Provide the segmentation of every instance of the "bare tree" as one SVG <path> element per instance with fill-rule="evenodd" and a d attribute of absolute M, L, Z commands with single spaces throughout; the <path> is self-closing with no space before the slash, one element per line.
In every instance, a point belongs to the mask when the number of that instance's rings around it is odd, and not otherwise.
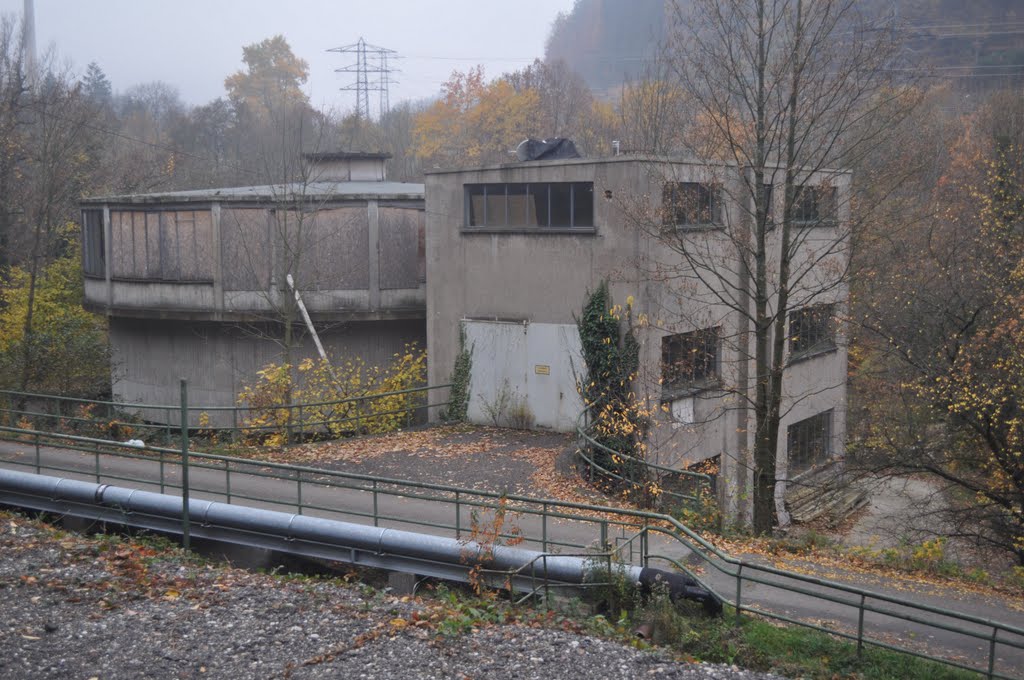
<path fill-rule="evenodd" d="M 3 143 L 0 147 L 0 268 L 12 264 L 12 243 L 15 220 L 20 211 L 15 191 L 17 169 L 23 160 L 24 152 L 20 144 L 21 132 L 27 121 L 24 111 L 26 105 L 28 88 L 24 70 L 22 41 L 18 23 L 9 15 L 2 15 L 0 19 L 0 139 Z"/>
<path fill-rule="evenodd" d="M 914 99 L 893 80 L 899 51 L 889 21 L 861 15 L 854 0 L 696 0 L 677 8 L 668 61 L 683 97 L 690 126 L 684 137 L 688 152 L 717 164 L 719 177 L 706 184 L 707 196 L 665 196 L 670 210 L 710 209 L 723 198 L 740 213 L 725 220 L 709 219 L 717 228 L 697 230 L 667 226 L 678 221 L 661 215 L 643 215 L 635 221 L 674 256 L 654 265 L 653 275 L 680 285 L 680 295 L 701 297 L 739 319 L 737 337 L 721 339 L 732 346 L 739 374 L 749 370 L 752 376 L 725 388 L 734 392 L 736 407 L 753 411 L 754 429 L 748 458 L 722 462 L 753 476 L 753 529 L 768 532 L 776 520 L 788 522 L 782 502 L 788 474 L 778 460 L 780 423 L 793 401 L 810 395 L 784 395 L 791 336 L 788 323 L 795 311 L 823 302 L 838 302 L 833 311 L 841 313 L 845 293 L 850 237 L 859 217 L 851 213 L 848 193 L 835 188 L 848 183 L 848 175 L 837 168 L 850 165 L 883 140 L 889 125 L 905 116 Z M 680 205 L 689 199 L 704 205 Z"/>

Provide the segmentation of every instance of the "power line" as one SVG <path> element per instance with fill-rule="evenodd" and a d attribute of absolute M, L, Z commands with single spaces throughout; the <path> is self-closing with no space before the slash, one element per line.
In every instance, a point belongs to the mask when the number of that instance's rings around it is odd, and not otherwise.
<path fill-rule="evenodd" d="M 391 73 L 398 71 L 388 65 L 390 60 L 399 58 L 396 51 L 366 43 L 361 36 L 356 43 L 327 50 L 344 54 L 355 54 L 355 63 L 334 70 L 339 73 L 355 73 L 355 83 L 339 88 L 343 91 L 356 91 L 356 116 L 370 120 L 370 91 L 378 92 L 379 100 L 379 117 L 384 118 L 390 109 L 389 92 L 390 83 L 398 83 L 391 78 Z M 378 77 L 371 79 L 371 73 Z"/>

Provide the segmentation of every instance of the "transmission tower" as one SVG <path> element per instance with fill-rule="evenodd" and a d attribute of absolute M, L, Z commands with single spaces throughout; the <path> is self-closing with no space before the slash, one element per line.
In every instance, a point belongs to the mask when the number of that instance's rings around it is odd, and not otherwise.
<path fill-rule="evenodd" d="M 398 82 L 391 78 L 391 74 L 398 71 L 389 65 L 389 61 L 399 58 L 396 51 L 366 43 L 361 36 L 356 43 L 331 49 L 327 51 L 355 55 L 355 63 L 336 69 L 337 73 L 355 73 L 355 82 L 339 88 L 343 91 L 356 91 L 356 116 L 370 120 L 370 108 L 371 92 L 378 92 L 379 117 L 383 118 L 389 111 L 389 85 Z"/>

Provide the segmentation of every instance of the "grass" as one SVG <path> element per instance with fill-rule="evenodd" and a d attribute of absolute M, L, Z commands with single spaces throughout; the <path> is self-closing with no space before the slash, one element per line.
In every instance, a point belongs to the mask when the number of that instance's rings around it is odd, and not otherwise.
<path fill-rule="evenodd" d="M 845 678 L 917 680 L 953 680 L 979 677 L 976 673 L 961 670 L 906 654 L 866 646 L 858 657 L 855 644 L 814 630 L 790 626 L 779 626 L 763 621 L 744 617 L 738 627 L 731 617 L 720 619 L 691 619 L 691 627 L 684 639 L 673 646 L 698 660 L 717 663 L 734 663 L 753 670 L 770 671 L 784 676 L 822 679 Z"/>

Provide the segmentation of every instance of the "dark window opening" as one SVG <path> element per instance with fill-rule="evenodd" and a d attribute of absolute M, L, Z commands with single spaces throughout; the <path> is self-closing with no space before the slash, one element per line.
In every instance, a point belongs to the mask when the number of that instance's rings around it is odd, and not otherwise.
<path fill-rule="evenodd" d="M 82 237 L 83 273 L 88 276 L 105 277 L 105 249 L 103 215 L 103 210 L 90 209 L 82 211 L 83 221 Z"/>
<path fill-rule="evenodd" d="M 763 184 L 763 190 L 766 212 L 766 224 L 771 225 L 773 221 L 773 191 L 774 187 L 770 184 Z"/>
<path fill-rule="evenodd" d="M 790 425 L 787 429 L 788 468 L 790 475 L 805 471 L 815 465 L 826 461 L 831 453 L 832 421 L 832 410 L 828 410 Z"/>
<path fill-rule="evenodd" d="M 836 187 L 802 185 L 797 188 L 793 208 L 793 221 L 798 224 L 809 225 L 834 222 L 837 216 L 836 193 Z"/>
<path fill-rule="evenodd" d="M 471 228 L 507 228 L 511 229 L 540 228 L 568 229 L 579 228 L 592 228 L 594 224 L 593 182 L 578 182 L 574 183 L 517 183 L 469 184 L 465 185 L 466 207 L 466 227 Z"/>
<path fill-rule="evenodd" d="M 721 207 L 718 187 L 709 184 L 689 182 L 669 182 L 664 185 L 662 198 L 663 214 L 663 224 L 667 226 L 700 226 L 718 224 L 721 219 Z"/>
<path fill-rule="evenodd" d="M 802 308 L 791 312 L 789 316 L 789 343 L 791 356 L 796 356 L 830 350 L 835 348 L 834 304 L 820 304 Z"/>
<path fill-rule="evenodd" d="M 685 333 L 666 336 L 662 337 L 662 392 L 670 392 L 700 387 L 718 379 L 719 371 L 719 328 L 715 327 Z"/>

